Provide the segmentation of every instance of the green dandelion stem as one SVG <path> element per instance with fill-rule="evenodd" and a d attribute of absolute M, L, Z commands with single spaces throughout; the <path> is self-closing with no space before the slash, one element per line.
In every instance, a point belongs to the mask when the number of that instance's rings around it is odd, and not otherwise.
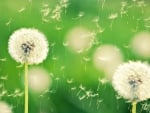
<path fill-rule="evenodd" d="M 133 101 L 132 104 L 132 113 L 136 113 L 136 106 L 137 102 Z"/>
<path fill-rule="evenodd" d="M 25 70 L 24 81 L 25 79 L 24 84 L 24 86 L 25 90 L 24 88 L 25 92 L 25 101 L 24 105 L 26 105 L 24 107 L 25 113 L 28 113 L 28 63 L 25 63 Z"/>

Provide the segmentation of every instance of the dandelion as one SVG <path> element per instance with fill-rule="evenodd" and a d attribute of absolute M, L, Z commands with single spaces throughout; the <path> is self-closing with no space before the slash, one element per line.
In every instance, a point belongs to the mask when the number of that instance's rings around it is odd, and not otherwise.
<path fill-rule="evenodd" d="M 144 58 L 150 58 L 150 33 L 148 32 L 143 32 L 145 31 L 141 32 L 140 32 L 135 35 L 131 41 L 131 47 L 134 53 L 135 53 L 140 56 Z"/>
<path fill-rule="evenodd" d="M 52 82 L 48 72 L 44 69 L 39 67 L 35 67 L 30 69 L 29 70 L 29 74 L 28 72 L 29 78 L 29 88 L 33 91 L 37 93 L 42 93 L 47 90 L 50 86 Z"/>
<path fill-rule="evenodd" d="M 48 43 L 44 34 L 35 29 L 26 28 L 22 28 L 16 31 L 11 35 L 9 40 L 8 47 L 9 52 L 13 59 L 14 59 L 22 64 L 24 64 L 25 70 L 25 82 L 24 80 L 25 88 L 25 113 L 28 113 L 28 65 L 34 64 L 38 64 L 44 62 L 42 61 L 46 59 L 48 52 Z"/>
<path fill-rule="evenodd" d="M 22 64 L 26 63 L 31 64 L 38 64 L 42 62 L 46 59 L 48 51 L 48 43 L 45 36 L 42 33 L 35 29 L 29 29 L 23 28 L 16 31 L 10 36 L 9 43 L 9 47 L 8 47 L 10 55 L 11 55 L 13 59 L 14 59 L 18 62 L 22 63 Z"/>
<path fill-rule="evenodd" d="M 136 106 L 137 102 L 145 100 L 149 98 L 150 96 L 150 91 L 149 93 L 150 84 L 149 86 L 150 80 L 150 68 L 147 63 L 143 63 L 139 61 L 135 62 L 131 61 L 130 62 L 120 65 L 114 74 L 112 83 L 114 88 L 118 93 L 118 94 L 126 99 L 127 99 L 132 102 L 132 113 L 136 113 Z"/>
<path fill-rule="evenodd" d="M 12 113 L 12 110 L 10 106 L 6 103 L 1 101 L 0 104 L 0 113 Z"/>
<path fill-rule="evenodd" d="M 87 51 L 92 47 L 95 36 L 91 31 L 83 27 L 76 27 L 72 29 L 67 33 L 66 37 L 66 41 L 65 41 L 67 44 L 68 48 L 74 52 L 78 53 L 82 53 L 86 51 Z"/>
<path fill-rule="evenodd" d="M 123 61 L 123 56 L 119 48 L 113 45 L 107 44 L 106 44 L 99 46 L 95 51 L 93 57 L 93 62 L 95 66 L 98 70 L 100 70 L 104 71 L 105 74 L 107 79 L 111 80 L 112 78 L 112 76 L 114 72 L 118 65 L 120 65 Z"/>

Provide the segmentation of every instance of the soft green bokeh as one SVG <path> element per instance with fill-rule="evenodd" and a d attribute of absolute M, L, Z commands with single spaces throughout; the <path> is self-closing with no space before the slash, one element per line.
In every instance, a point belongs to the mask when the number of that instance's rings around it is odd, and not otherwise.
<path fill-rule="evenodd" d="M 32 92 L 29 93 L 29 113 L 129 113 L 132 106 L 123 99 L 116 99 L 117 94 L 112 87 L 111 83 L 103 84 L 99 84 L 98 78 L 102 78 L 101 79 L 105 76 L 103 72 L 95 68 L 92 60 L 93 54 L 96 48 L 102 44 L 113 44 L 121 49 L 124 57 L 124 61 L 132 60 L 136 60 L 149 61 L 149 59 L 145 59 L 135 54 L 130 48 L 130 42 L 132 38 L 137 32 L 144 31 L 150 31 L 150 27 L 145 27 L 145 25 L 150 26 L 150 22 L 148 21 L 146 22 L 143 20 L 150 17 L 150 0 L 142 0 L 145 2 L 145 6 L 138 7 L 139 0 L 124 0 L 127 4 L 126 10 L 127 14 L 121 16 L 121 6 L 122 0 L 69 0 L 67 9 L 62 8 L 61 17 L 59 21 L 49 18 L 52 12 L 47 16 L 43 18 L 47 21 L 42 21 L 43 15 L 41 11 L 45 4 L 47 4 L 51 11 L 58 5 L 61 0 L 0 0 L 0 69 L 0 77 L 4 76 L 8 76 L 7 80 L 3 80 L 0 78 L 0 84 L 4 84 L 4 87 L 0 87 L 0 91 L 7 90 L 8 93 L 1 97 L 0 95 L 0 99 L 12 105 L 14 113 L 24 113 L 24 97 L 16 97 L 6 95 L 11 94 L 17 89 L 24 90 L 22 81 L 23 75 L 23 67 L 17 67 L 21 65 L 13 60 L 8 53 L 8 41 L 9 37 L 15 30 L 23 27 L 36 28 L 43 32 L 47 36 L 50 46 L 50 50 L 47 58 L 42 64 L 38 65 L 48 70 L 49 73 L 53 74 L 52 79 L 53 83 L 48 93 L 47 93 L 42 96 L 37 95 Z M 87 52 L 83 54 L 77 54 L 72 52 L 63 45 L 66 35 L 69 30 L 76 26 L 84 26 L 91 30 L 96 32 L 96 39 L 99 43 L 92 46 L 92 48 Z M 82 91 L 80 93 L 80 85 L 86 87 L 86 91 L 91 91 L 95 94 L 99 94 L 99 96 L 91 98 L 87 98 L 80 100 L 79 98 L 86 94 L 86 93 Z M 98 24 L 105 30 L 101 33 L 98 34 L 96 24 L 92 20 L 96 18 L 99 18 Z M 115 14 L 119 14 L 117 18 L 112 20 L 108 18 L 111 14 Z M 138 105 L 138 113 L 145 111 L 141 110 L 141 105 Z M 90 58 L 89 62 L 83 61 L 83 57 Z M 68 83 L 67 80 L 73 80 L 73 83 Z M 72 88 L 76 88 L 76 90 L 71 90 Z M 59 30 L 56 28 L 62 28 Z M 96 89 L 99 87 L 99 90 Z"/>

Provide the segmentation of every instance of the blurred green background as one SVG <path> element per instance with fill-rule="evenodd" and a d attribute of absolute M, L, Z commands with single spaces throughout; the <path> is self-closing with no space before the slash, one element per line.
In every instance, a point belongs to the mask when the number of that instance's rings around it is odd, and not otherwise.
<path fill-rule="evenodd" d="M 39 66 L 43 67 L 50 73 L 52 81 L 53 81 L 49 91 L 39 95 L 32 92 L 29 93 L 29 113 L 129 113 L 131 106 L 127 101 L 121 98 L 119 99 L 110 82 L 104 84 L 100 83 L 99 79 L 103 79 L 105 76 L 104 72 L 96 69 L 93 63 L 92 57 L 95 50 L 98 47 L 102 44 L 112 44 L 119 47 L 124 57 L 124 61 L 135 60 L 150 61 L 149 59 L 145 59 L 133 53 L 129 45 L 131 39 L 137 32 L 144 31 L 150 31 L 150 21 L 145 21 L 145 19 L 150 18 L 150 0 L 69 0 L 65 2 L 65 0 L 0 0 L 0 85 L 1 83 L 0 92 L 0 100 L 6 102 L 11 105 L 13 109 L 13 113 L 24 113 L 24 96 L 15 96 L 15 90 L 19 89 L 20 93 L 24 91 L 23 84 L 22 85 L 23 68 L 20 64 L 15 62 L 8 53 L 8 40 L 10 35 L 17 29 L 24 27 L 38 29 L 45 34 L 49 41 L 50 49 L 47 59 L 41 64 Z M 86 52 L 81 54 L 72 52 L 64 45 L 65 37 L 68 31 L 77 26 L 83 26 L 89 29 L 95 33 L 95 37 L 96 43 Z M 150 107 L 145 110 L 142 108 L 143 102 L 138 104 L 138 113 L 150 112 Z M 95 96 L 87 97 L 89 91 Z M 57 5 L 59 7 L 56 12 L 54 11 Z M 105 31 L 99 32 L 99 31 L 101 27 Z M 91 59 L 85 62 L 84 58 Z M 124 8 L 123 3 L 128 3 Z M 56 18 L 52 18 L 57 14 Z M 84 91 L 81 89 L 85 87 Z M 115 17 L 110 17 L 115 15 Z M 94 21 L 96 19 L 99 21 Z M 85 96 L 85 98 L 81 98 Z"/>

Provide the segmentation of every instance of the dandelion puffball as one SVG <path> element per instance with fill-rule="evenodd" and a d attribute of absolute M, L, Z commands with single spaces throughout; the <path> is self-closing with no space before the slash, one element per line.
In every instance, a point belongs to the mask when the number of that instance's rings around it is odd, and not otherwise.
<path fill-rule="evenodd" d="M 141 32 L 137 34 L 133 37 L 133 38 L 131 42 L 131 48 L 133 49 L 133 53 L 134 52 L 138 55 L 144 58 L 150 58 L 150 33 L 148 32 Z"/>
<path fill-rule="evenodd" d="M 119 66 L 116 70 L 114 74 L 112 83 L 114 88 L 118 93 L 121 96 L 130 101 L 140 101 L 145 100 L 149 98 L 150 98 L 150 90 L 149 92 L 150 86 L 150 68 L 148 64 L 143 63 L 139 61 L 135 62 L 131 61 L 127 63 L 125 63 Z"/>
<path fill-rule="evenodd" d="M 11 107 L 6 103 L 1 101 L 0 104 L 0 113 L 12 113 Z"/>
<path fill-rule="evenodd" d="M 66 40 L 67 47 L 74 52 L 79 53 L 87 51 L 90 47 L 91 49 L 91 47 L 93 43 L 93 36 L 94 36 L 91 31 L 83 27 L 76 27 L 72 29 L 67 33 Z"/>
<path fill-rule="evenodd" d="M 41 93 L 48 89 L 49 89 L 50 85 L 51 85 L 52 81 L 49 74 L 45 69 L 38 67 L 34 67 L 30 69 L 29 70 L 29 79 L 28 77 L 29 81 L 29 88 L 33 91 L 37 93 Z"/>
<path fill-rule="evenodd" d="M 93 62 L 94 64 L 97 69 L 100 70 L 104 71 L 104 74 L 105 72 L 107 78 L 110 79 L 112 79 L 112 76 L 117 66 L 121 64 L 123 62 L 123 58 L 122 54 L 119 49 L 119 48 L 116 47 L 116 46 L 108 44 L 104 45 L 102 45 L 96 49 L 95 53 L 94 51 Z"/>
<path fill-rule="evenodd" d="M 9 40 L 8 47 L 9 52 L 13 59 L 14 59 L 18 62 L 22 63 L 22 64 L 26 62 L 29 64 L 37 64 L 42 62 L 46 59 L 48 52 L 48 43 L 46 38 L 44 34 L 39 31 L 35 29 L 27 28 L 22 28 L 18 30 L 17 30 L 11 35 Z"/>

